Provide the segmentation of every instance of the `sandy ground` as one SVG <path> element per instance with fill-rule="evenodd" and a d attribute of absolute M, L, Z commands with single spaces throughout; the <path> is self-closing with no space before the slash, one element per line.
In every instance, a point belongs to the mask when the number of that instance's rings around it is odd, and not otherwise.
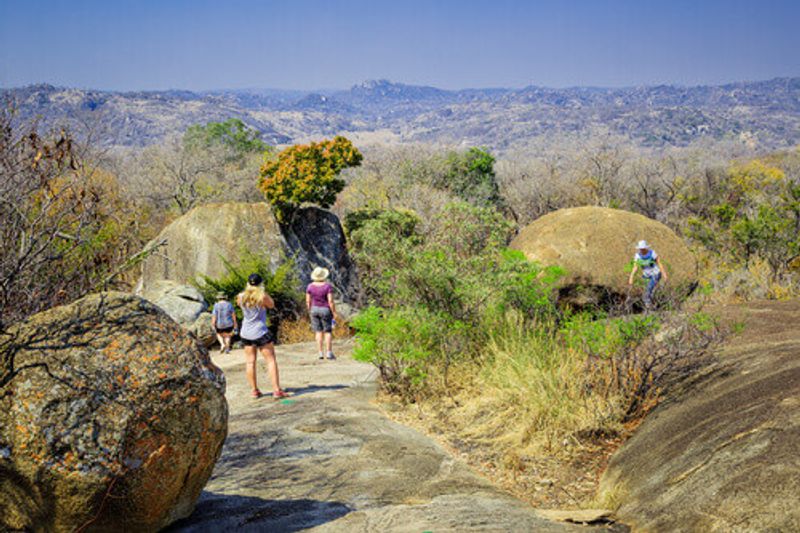
<path fill-rule="evenodd" d="M 347 340 L 337 344 L 338 361 L 318 361 L 311 343 L 277 347 L 282 386 L 294 395 L 288 400 L 275 401 L 268 395 L 260 399 L 251 399 L 244 374 L 244 359 L 241 349 L 226 355 L 213 354 L 214 362 L 225 371 L 230 412 L 229 433 L 220 459 L 192 515 L 170 529 L 174 531 L 208 532 L 229 531 L 436 531 L 556 531 L 587 530 L 583 527 L 547 521 L 528 505 L 499 490 L 423 434 L 388 419 L 374 403 L 377 377 L 372 366 L 353 361 L 349 354 L 351 346 Z M 259 386 L 264 391 L 270 391 L 265 365 L 259 364 Z"/>

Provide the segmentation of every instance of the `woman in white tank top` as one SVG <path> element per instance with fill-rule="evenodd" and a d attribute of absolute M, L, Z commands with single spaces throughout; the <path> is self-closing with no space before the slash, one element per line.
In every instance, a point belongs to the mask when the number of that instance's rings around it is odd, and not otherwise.
<path fill-rule="evenodd" d="M 246 375 L 252 390 L 251 394 L 255 399 L 263 396 L 257 385 L 256 367 L 257 359 L 257 352 L 260 350 L 266 362 L 273 387 L 273 397 L 276 401 L 289 395 L 280 388 L 278 368 L 275 353 L 273 339 L 266 322 L 266 310 L 274 308 L 274 300 L 260 288 L 263 281 L 260 275 L 254 273 L 249 276 L 247 288 L 237 298 L 237 302 L 243 311 L 243 319 L 240 334 L 244 347 L 246 359 Z"/>

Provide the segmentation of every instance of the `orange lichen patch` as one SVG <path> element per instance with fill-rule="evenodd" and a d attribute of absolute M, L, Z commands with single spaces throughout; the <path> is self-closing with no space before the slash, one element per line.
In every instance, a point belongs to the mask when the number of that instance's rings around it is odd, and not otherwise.
<path fill-rule="evenodd" d="M 109 358 L 116 359 L 124 355 L 119 348 L 121 348 L 119 340 L 114 339 L 106 345 L 103 349 L 103 353 Z"/>
<path fill-rule="evenodd" d="M 188 400 L 189 402 L 193 404 L 198 402 L 199 400 L 200 399 L 196 396 L 190 396 Z"/>
<path fill-rule="evenodd" d="M 160 394 L 160 398 L 163 400 L 165 400 L 168 398 L 173 394 L 171 390 L 165 390 Z"/>

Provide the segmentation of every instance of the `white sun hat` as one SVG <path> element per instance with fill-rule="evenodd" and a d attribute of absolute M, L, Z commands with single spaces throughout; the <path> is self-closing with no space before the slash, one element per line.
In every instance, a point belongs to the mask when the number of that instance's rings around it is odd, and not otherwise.
<path fill-rule="evenodd" d="M 325 281 L 329 276 L 329 270 L 325 268 L 321 267 L 317 267 L 312 271 L 311 276 L 312 281 L 316 281 L 318 282 Z"/>
<path fill-rule="evenodd" d="M 650 249 L 650 245 L 648 244 L 646 240 L 640 240 L 637 245 L 636 248 L 639 249 Z"/>

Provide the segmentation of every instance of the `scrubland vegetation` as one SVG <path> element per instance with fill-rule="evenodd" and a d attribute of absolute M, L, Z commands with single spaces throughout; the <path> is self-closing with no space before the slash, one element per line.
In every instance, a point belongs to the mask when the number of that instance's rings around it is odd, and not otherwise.
<path fill-rule="evenodd" d="M 383 390 L 406 405 L 417 405 L 458 435 L 502 454 L 571 456 L 600 439 L 623 436 L 678 381 L 697 372 L 709 359 L 725 330 L 701 305 L 759 298 L 794 298 L 800 291 L 800 150 L 756 156 L 733 143 L 648 152 L 615 138 L 585 143 L 571 138 L 532 146 L 526 152 L 495 154 L 482 147 L 446 151 L 423 146 L 369 147 L 361 153 L 344 137 L 279 152 L 262 144 L 256 133 L 236 120 L 189 128 L 182 138 L 134 152 L 102 153 L 62 132 L 50 137 L 14 124 L 13 115 L 3 113 L 0 134 L 3 249 L 0 258 L 0 300 L 5 324 L 100 288 L 133 286 L 137 261 L 158 248 L 141 251 L 167 222 L 197 205 L 212 201 L 257 201 L 266 196 L 282 218 L 307 200 L 330 206 L 341 215 L 363 286 L 363 311 L 351 324 L 357 335 L 355 357 L 379 368 Z M 701 287 L 682 309 L 673 301 L 652 314 L 630 315 L 623 309 L 565 309 L 558 306 L 553 289 L 562 271 L 533 264 L 506 246 L 518 228 L 555 209 L 596 204 L 638 212 L 667 224 L 689 242 L 701 261 Z M 260 270 L 275 295 L 293 341 L 301 306 L 288 267 L 270 273 L 256 250 L 247 263 L 230 265 L 228 277 L 198 283 L 208 300 L 218 291 L 236 295 L 250 270 Z"/>

